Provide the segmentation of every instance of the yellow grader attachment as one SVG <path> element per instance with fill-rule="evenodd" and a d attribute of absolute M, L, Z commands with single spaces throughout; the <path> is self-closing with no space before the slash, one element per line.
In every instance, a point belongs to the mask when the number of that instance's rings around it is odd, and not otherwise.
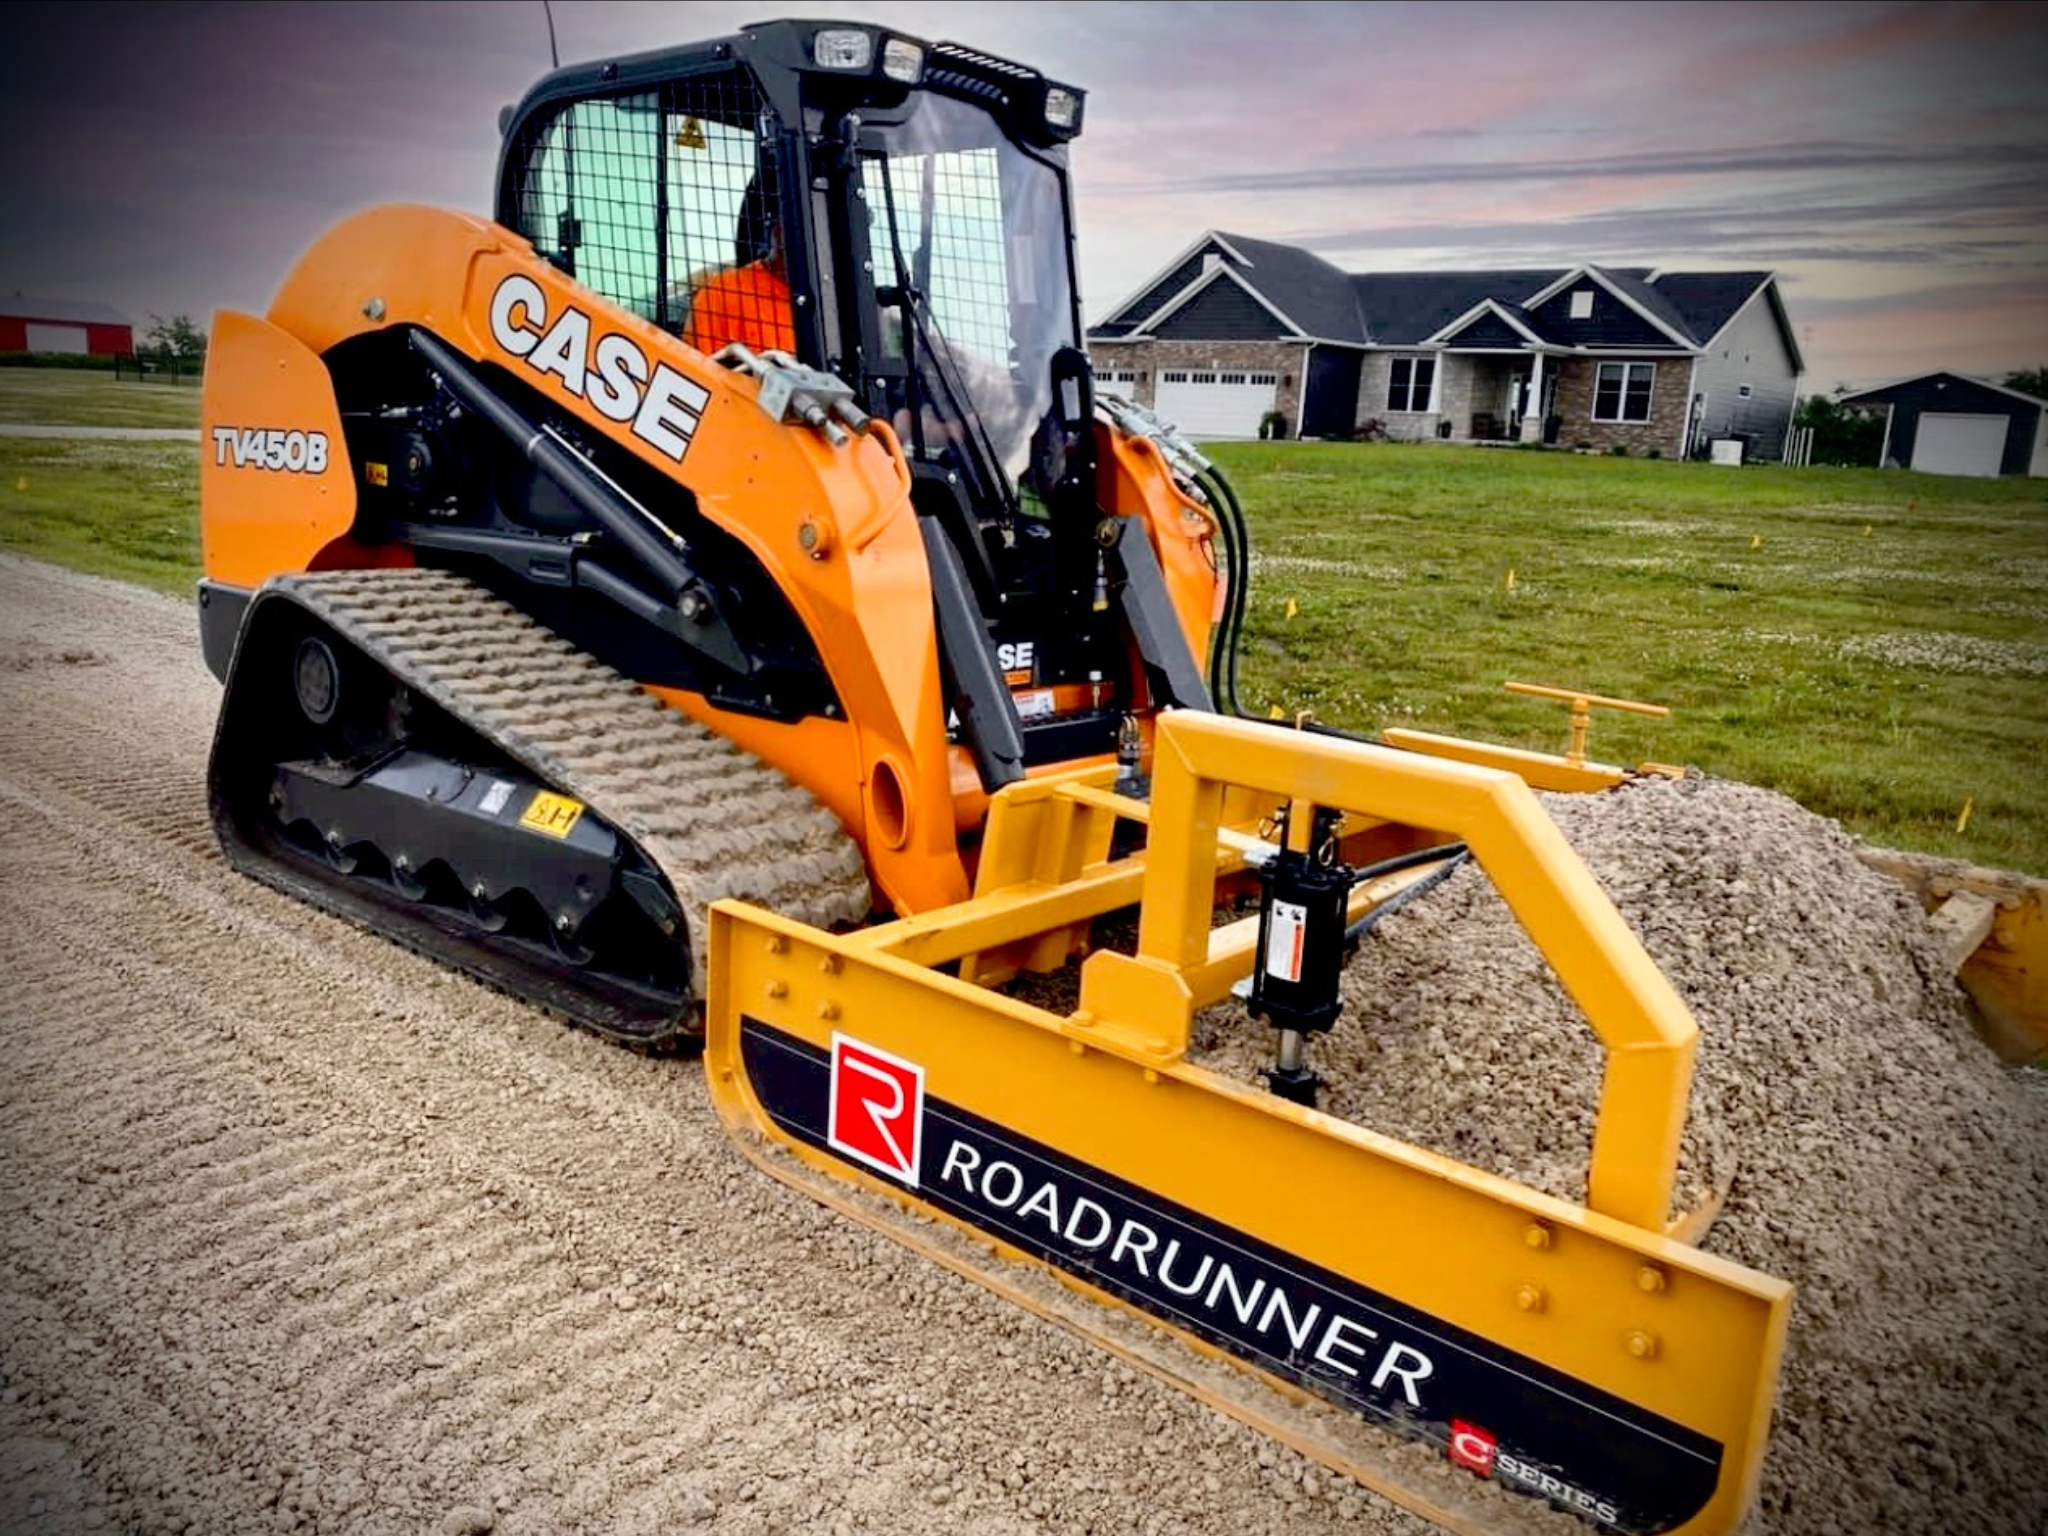
<path fill-rule="evenodd" d="M 1906 885 L 1928 913 L 1945 960 L 1974 1005 L 1979 1033 L 2007 1063 L 2019 1065 L 2048 1057 L 2048 881 L 1969 865 L 1961 861 L 1871 848 L 1860 855 L 1866 864 Z"/>
<path fill-rule="evenodd" d="M 1696 1036 L 1694 1020 L 1519 776 L 1504 770 L 1205 714 L 1162 716 L 1149 803 L 1116 794 L 1110 767 L 1024 782 L 995 795 L 975 897 L 955 907 L 839 936 L 733 901 L 713 907 L 706 1065 L 716 1103 L 748 1155 L 774 1173 L 1455 1530 L 1500 1530 L 1515 1502 L 1390 1446 L 1389 1431 L 1484 1479 L 1622 1532 L 1731 1530 L 1754 1492 L 1770 1420 L 1792 1288 L 1688 1245 L 1700 1222 L 1670 1209 Z M 1217 888 L 1278 851 L 1258 837 L 1261 814 L 1286 801 L 1298 830 L 1313 809 L 1344 812 L 1347 846 L 1401 852 L 1460 839 L 1496 885 L 1605 1045 L 1606 1061 L 1586 1206 L 1573 1205 L 1223 1076 L 1188 1059 L 1191 1017 L 1275 956 L 1256 918 L 1216 926 Z M 1084 945 L 1092 918 L 1138 902 L 1135 954 L 1098 949 L 1081 964 L 1078 1008 L 1061 1015 L 992 988 L 1019 968 L 1056 968 Z M 1353 889 L 1350 913 L 1391 901 L 1429 870 L 1422 864 Z M 1113 856 L 1118 822 L 1148 823 L 1143 851 Z"/>

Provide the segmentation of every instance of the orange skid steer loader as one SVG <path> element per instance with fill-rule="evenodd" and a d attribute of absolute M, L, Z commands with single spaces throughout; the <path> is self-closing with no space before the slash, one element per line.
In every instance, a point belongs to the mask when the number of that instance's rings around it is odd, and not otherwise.
<path fill-rule="evenodd" d="M 1066 147 L 1083 128 L 1084 93 L 1012 62 L 867 26 L 779 20 L 709 43 L 555 71 L 506 114 L 494 219 L 408 206 L 367 211 L 325 235 L 289 275 L 266 316 L 218 317 L 204 401 L 202 643 L 226 687 L 208 778 L 219 839 L 237 869 L 624 1042 L 700 1048 L 716 1102 L 740 1146 L 765 1168 L 1452 1527 L 1493 1528 L 1544 1501 L 1614 1532 L 1729 1530 L 1756 1486 L 1790 1300 L 1788 1285 L 1700 1252 L 1669 1211 L 1695 1025 L 1529 788 L 1612 783 L 1594 768 L 1425 739 L 1401 749 L 1240 718 L 1234 681 L 1249 562 L 1243 514 L 1223 477 L 1171 429 L 1094 387 L 1081 341 Z M 1608 1049 L 1588 1203 L 1571 1205 L 1318 1112 L 1311 1042 L 1334 1019 L 1346 932 L 1469 856 L 1491 875 Z M 1229 1080 L 1188 1060 L 1190 1018 L 1237 987 L 1278 1034 L 1267 1087 Z M 1074 1008 L 1038 1007 L 1002 984 L 1080 960 Z M 1388 1437 L 1421 1441 L 1474 1478 L 1414 1477 Z M 1132 952 L 1092 947 L 1096 918 L 1137 908 Z"/>

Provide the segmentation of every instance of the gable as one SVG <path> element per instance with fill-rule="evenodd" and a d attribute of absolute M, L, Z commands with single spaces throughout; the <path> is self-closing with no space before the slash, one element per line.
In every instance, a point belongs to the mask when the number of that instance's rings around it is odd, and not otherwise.
<path fill-rule="evenodd" d="M 1487 299 L 1512 305 L 1561 275 L 1557 269 L 1358 274 L 1349 281 L 1371 341 L 1380 345 L 1409 346 L 1419 345 Z"/>
<path fill-rule="evenodd" d="M 1763 377 L 1775 374 L 1789 378 L 1799 372 L 1799 361 L 1776 311 L 1766 302 L 1751 301 L 1736 312 L 1704 348 L 1701 357 L 1702 367 L 1709 367 L 1732 382 L 1757 382 Z"/>
<path fill-rule="evenodd" d="M 2003 386 L 1944 370 L 1841 397 L 1841 405 L 1898 405 L 1920 410 L 2008 415 L 2048 407 L 2048 403 Z"/>
<path fill-rule="evenodd" d="M 1519 348 L 1526 345 L 1527 340 L 1496 313 L 1488 311 L 1471 323 L 1445 338 L 1446 343 L 1467 347 Z"/>
<path fill-rule="evenodd" d="M 1526 349 L 1530 338 L 1516 329 L 1496 311 L 1488 308 L 1467 324 L 1443 336 L 1445 346 L 1471 348 Z"/>
<path fill-rule="evenodd" d="M 1234 267 L 1238 264 L 1218 240 L 1211 237 L 1203 239 L 1187 257 L 1116 310 L 1099 330 L 1107 334 L 1118 334 L 1135 328 L 1182 293 L 1208 270 L 1210 256 L 1217 256 L 1226 264 Z M 1113 331 L 1111 324 L 1120 322 Z"/>
<path fill-rule="evenodd" d="M 1233 265 L 1233 272 L 1303 334 L 1327 341 L 1363 342 L 1366 336 L 1348 275 L 1321 257 L 1297 247 L 1252 238 L 1225 231 L 1214 232 L 1226 251 L 1243 259 L 1243 266 Z"/>
<path fill-rule="evenodd" d="M 1284 324 L 1239 283 L 1219 278 L 1146 333 L 1161 340 L 1206 340 L 1213 341 L 1278 339 L 1292 334 Z"/>
<path fill-rule="evenodd" d="M 1569 283 L 1529 310 L 1545 334 L 1572 346 L 1674 350 L 1685 345 L 1646 318 L 1594 278 L 1584 277 Z M 1592 294 L 1591 313 L 1584 319 L 1572 318 L 1572 296 L 1584 292 Z"/>

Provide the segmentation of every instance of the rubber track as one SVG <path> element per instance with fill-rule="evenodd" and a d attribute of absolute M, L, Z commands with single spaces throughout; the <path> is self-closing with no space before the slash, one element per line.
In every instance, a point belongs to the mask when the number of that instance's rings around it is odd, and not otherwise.
<path fill-rule="evenodd" d="M 871 895 L 863 857 L 836 817 L 786 775 L 675 709 L 476 584 L 447 572 L 404 569 L 301 574 L 272 578 L 262 592 L 288 597 L 547 784 L 572 795 L 634 841 L 670 882 L 685 916 L 695 995 L 702 1000 L 707 972 L 705 942 L 711 901 L 740 898 L 819 927 L 858 923 L 870 913 Z"/>

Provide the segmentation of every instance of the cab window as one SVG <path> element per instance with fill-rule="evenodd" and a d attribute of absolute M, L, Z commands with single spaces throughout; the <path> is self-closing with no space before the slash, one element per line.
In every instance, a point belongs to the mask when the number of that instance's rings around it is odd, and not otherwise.
<path fill-rule="evenodd" d="M 550 261 L 602 296 L 673 333 L 686 330 L 692 296 L 720 275 L 765 260 L 775 220 L 773 175 L 764 175 L 757 143 L 760 103 L 746 76 L 679 81 L 655 91 L 569 103 L 525 133 L 524 163 L 515 186 L 515 227 Z"/>

